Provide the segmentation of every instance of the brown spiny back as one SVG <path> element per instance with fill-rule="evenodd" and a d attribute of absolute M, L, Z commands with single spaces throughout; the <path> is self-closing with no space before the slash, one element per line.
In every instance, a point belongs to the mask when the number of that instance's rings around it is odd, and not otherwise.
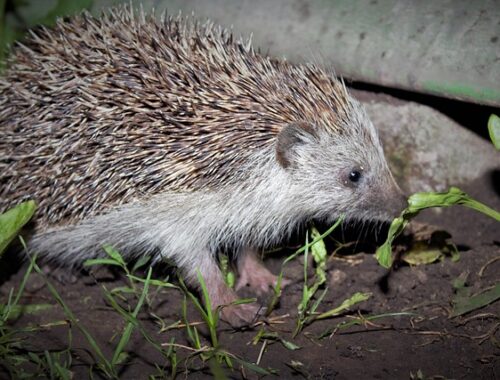
<path fill-rule="evenodd" d="M 216 188 L 230 181 L 238 181 L 238 170 L 253 152 L 273 144 L 275 137 L 284 125 L 303 120 L 329 129 L 338 134 L 349 109 L 349 99 L 343 84 L 315 65 L 299 66 L 261 56 L 252 49 L 249 42 L 235 39 L 228 31 L 208 23 L 201 25 L 190 19 L 166 17 L 161 22 L 125 7 L 96 18 L 86 13 L 67 21 L 60 21 L 53 30 L 42 28 L 33 32 L 26 41 L 13 49 L 9 68 L 0 80 L 0 211 L 24 199 L 35 199 L 39 205 L 39 221 L 48 224 L 71 223 L 114 206 L 167 191 L 191 191 Z"/>

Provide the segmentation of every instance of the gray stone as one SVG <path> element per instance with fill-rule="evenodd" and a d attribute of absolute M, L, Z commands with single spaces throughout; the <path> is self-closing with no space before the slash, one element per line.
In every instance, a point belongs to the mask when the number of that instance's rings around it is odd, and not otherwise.
<path fill-rule="evenodd" d="M 365 103 L 366 110 L 379 131 L 390 166 L 398 182 L 405 191 L 409 193 L 420 191 L 442 191 L 453 185 L 458 185 L 471 182 L 490 171 L 500 169 L 500 154 L 494 148 L 492 143 L 481 138 L 432 108 L 412 102 L 398 102 L 394 104 L 382 101 L 373 100 Z"/>

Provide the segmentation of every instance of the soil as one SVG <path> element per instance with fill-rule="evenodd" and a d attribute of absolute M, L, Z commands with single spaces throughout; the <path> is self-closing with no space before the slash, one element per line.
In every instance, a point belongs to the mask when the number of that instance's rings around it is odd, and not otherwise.
<path fill-rule="evenodd" d="M 466 208 L 456 207 L 438 212 L 428 211 L 419 216 L 418 222 L 432 225 L 451 234 L 451 240 L 458 248 L 461 258 L 456 262 L 448 257 L 431 264 L 412 266 L 399 262 L 389 271 L 379 266 L 372 255 L 385 232 L 374 234 L 370 229 L 345 226 L 334 236 L 341 241 L 357 243 L 336 253 L 328 262 L 328 292 L 317 310 L 326 312 L 357 292 L 370 292 L 372 297 L 337 317 L 311 323 L 296 336 L 292 336 L 297 320 L 297 307 L 302 297 L 303 275 L 302 259 L 296 259 L 286 266 L 285 275 L 293 282 L 283 292 L 280 302 L 267 322 L 243 331 L 236 331 L 222 322 L 218 329 L 221 348 L 251 363 L 259 362 L 260 367 L 274 370 L 281 378 L 347 379 L 500 379 L 499 301 L 457 317 L 451 317 L 453 302 L 459 292 L 477 293 L 498 283 L 500 278 L 500 236 L 498 222 Z M 31 313 L 24 313 L 9 324 L 16 329 L 35 326 L 37 331 L 18 335 L 25 338 L 17 352 L 21 354 L 51 352 L 71 347 L 72 361 L 71 370 L 73 379 L 100 378 L 104 375 L 95 369 L 95 357 L 89 343 L 56 302 L 43 275 L 32 273 L 19 304 L 27 305 L 50 304 L 49 308 Z M 109 290 L 127 285 L 127 279 L 121 272 L 105 266 L 89 272 L 74 272 L 45 265 L 48 279 L 77 319 L 91 334 L 107 357 L 111 358 L 126 323 L 105 298 L 104 288 Z M 167 344 L 174 339 L 178 361 L 177 378 L 203 379 L 214 378 L 209 364 L 192 355 L 186 329 L 174 324 L 182 319 L 183 292 L 176 289 L 151 288 L 149 305 L 144 306 L 139 315 L 140 324 L 153 340 L 160 344 Z M 129 355 L 120 367 L 119 376 L 124 379 L 144 379 L 151 375 L 170 374 L 172 364 L 135 330 L 126 348 Z M 473 184 L 464 184 L 460 187 L 482 202 L 500 211 L 500 195 L 492 180 L 498 174 L 484 175 Z M 14 258 L 3 257 L 0 291 L 0 301 L 4 303 L 11 289 L 18 289 L 27 268 L 27 264 L 15 265 Z M 261 376 L 233 360 L 233 371 L 222 365 L 227 378 L 257 378 Z M 253 344 L 253 340 L 261 328 L 301 347 L 295 350 L 288 349 L 278 341 L 270 339 Z M 265 257 L 266 265 L 277 274 L 285 256 L 294 250 L 288 249 Z M 344 321 L 402 312 L 407 314 L 389 315 L 344 328 L 336 328 Z M 201 322 L 200 315 L 189 302 L 187 315 L 189 322 Z M 398 243 L 397 251 L 406 250 L 413 237 L 408 232 Z M 203 345 L 209 345 L 209 337 L 203 325 L 198 325 Z M 162 267 L 155 267 L 154 276 L 159 279 L 171 272 Z M 465 279 L 465 289 L 454 289 L 454 280 Z M 24 363 L 23 367 L 30 373 L 40 371 L 35 365 Z M 0 378 L 10 378 L 0 362 Z M 334 249 L 333 239 L 327 239 L 330 252 Z M 137 300 L 130 296 L 127 303 L 133 307 Z M 296 241 L 303 241 L 304 236 L 298 236 Z M 50 377 L 46 372 L 39 377 Z"/>

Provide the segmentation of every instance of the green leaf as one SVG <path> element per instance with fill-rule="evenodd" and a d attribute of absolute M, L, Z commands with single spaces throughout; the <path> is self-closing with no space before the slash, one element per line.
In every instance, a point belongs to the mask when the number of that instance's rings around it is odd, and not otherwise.
<path fill-rule="evenodd" d="M 454 305 L 451 316 L 454 317 L 462 315 L 472 311 L 483 307 L 489 304 L 494 302 L 500 298 L 500 283 L 497 283 L 493 288 L 485 291 L 479 294 L 474 295 L 470 297 L 457 297 L 454 301 Z"/>
<path fill-rule="evenodd" d="M 407 219 L 412 218 L 419 212 L 424 209 L 432 207 L 447 207 L 455 205 L 463 205 L 485 214 L 499 221 L 500 221 L 500 213 L 475 200 L 459 189 L 455 187 L 451 187 L 447 192 L 437 193 L 431 192 L 415 193 L 408 199 L 409 207 L 403 213 Z"/>
<path fill-rule="evenodd" d="M 137 292 L 137 290 L 127 286 L 121 286 L 123 287 L 118 287 L 114 288 L 111 290 L 110 291 L 111 294 L 136 294 Z"/>
<path fill-rule="evenodd" d="M 341 305 L 335 308 L 321 314 L 314 319 L 323 319 L 333 317 L 338 315 L 348 310 L 353 306 L 359 303 L 367 300 L 371 297 L 372 293 L 365 293 L 357 292 L 352 296 L 348 299 L 344 300 Z"/>
<path fill-rule="evenodd" d="M 111 363 L 114 366 L 123 362 L 126 358 L 124 350 L 130 339 L 132 333 L 134 329 L 138 324 L 137 317 L 140 310 L 145 302 L 148 293 L 152 272 L 152 268 L 149 268 L 142 292 L 132 314 L 128 315 L 128 322 L 118 343 L 115 349 Z M 111 295 L 107 298 L 111 297 Z"/>
<path fill-rule="evenodd" d="M 320 286 L 326 282 L 326 266 L 327 252 L 323 238 L 333 231 L 334 229 L 338 227 L 343 219 L 343 216 L 340 216 L 332 227 L 328 231 L 323 234 L 319 233 L 316 228 L 312 227 L 310 232 L 313 236 L 313 242 L 309 244 L 309 236 L 307 232 L 306 237 L 306 244 L 285 260 L 284 265 L 294 256 L 303 250 L 304 252 L 304 278 L 301 301 L 298 306 L 298 315 L 296 327 L 292 336 L 294 337 L 302 330 L 304 326 L 315 320 L 313 315 L 327 291 L 326 287 L 322 294 L 311 307 L 310 302 Z M 315 272 L 314 282 L 309 288 L 307 274 L 308 268 L 308 257 L 309 249 L 311 249 L 311 254 L 316 265 Z"/>
<path fill-rule="evenodd" d="M 390 268 L 392 264 L 392 243 L 395 238 L 402 232 L 408 223 L 409 222 L 403 218 L 405 217 L 398 217 L 393 220 L 389 229 L 388 236 L 385 242 L 376 250 L 375 257 L 378 261 L 381 266 L 385 268 Z"/>
<path fill-rule="evenodd" d="M 15 207 L 0 215 L 0 257 L 10 243 L 19 233 L 21 229 L 32 217 L 36 209 L 36 205 L 34 201 L 30 200 L 30 201 L 23 202 Z"/>
<path fill-rule="evenodd" d="M 291 350 L 297 350 L 301 348 L 301 347 L 295 344 L 294 343 L 281 338 L 280 337 L 280 341 L 286 349 Z"/>
<path fill-rule="evenodd" d="M 122 257 L 118 250 L 117 250 L 113 247 L 109 245 L 104 245 L 103 248 L 107 255 L 115 261 L 121 266 L 123 267 L 127 267 L 126 266 L 125 260 Z"/>
<path fill-rule="evenodd" d="M 308 249 L 318 241 L 329 235 L 331 233 L 338 227 L 343 220 L 345 215 L 341 215 L 333 225 L 326 231 L 320 236 L 312 241 L 311 243 L 306 244 L 297 250 L 291 255 L 286 258 L 283 263 L 282 266 L 283 267 L 289 262 L 296 258 L 298 255 L 304 252 Z"/>
<path fill-rule="evenodd" d="M 319 284 L 323 284 L 326 280 L 326 268 L 327 250 L 324 241 L 319 232 L 315 227 L 311 227 L 311 236 L 313 241 L 317 241 L 311 246 L 311 253 L 313 257 L 314 261 L 316 265 L 316 280 Z"/>
<path fill-rule="evenodd" d="M 422 210 L 433 207 L 447 207 L 455 205 L 462 205 L 483 213 L 500 222 L 500 213 L 481 203 L 470 197 L 466 193 L 455 187 L 451 187 L 447 192 L 422 192 L 411 195 L 408 200 L 408 207 L 402 211 L 401 215 L 392 221 L 387 238 L 383 245 L 377 249 L 375 256 L 381 266 L 388 268 L 392 265 L 392 242 L 404 229 L 411 219 L 415 217 Z"/>
<path fill-rule="evenodd" d="M 493 114 L 489 117 L 488 124 L 488 129 L 490 138 L 494 145 L 497 150 L 500 150 L 500 117 L 494 114 Z"/>
<path fill-rule="evenodd" d="M 460 276 L 453 280 L 452 285 L 454 289 L 461 289 L 465 287 L 468 274 L 468 272 L 465 272 L 460 274 Z"/>
<path fill-rule="evenodd" d="M 151 279 L 149 282 L 152 285 L 165 288 L 171 288 L 178 289 L 179 287 L 175 285 L 164 280 Z M 128 275 L 126 276 L 135 281 L 143 283 L 145 282 L 145 280 L 139 277 L 132 275 Z"/>
<path fill-rule="evenodd" d="M 201 270 L 197 270 L 197 275 L 200 285 L 202 292 L 205 309 L 201 305 L 191 293 L 188 293 L 196 306 L 209 329 L 211 339 L 213 347 L 217 348 L 218 346 L 217 323 L 218 325 L 219 315 L 218 310 L 213 310 L 209 292 L 205 281 L 200 271 Z"/>
<path fill-rule="evenodd" d="M 441 258 L 444 254 L 441 250 L 435 247 L 430 247 L 423 242 L 417 242 L 411 249 L 403 255 L 402 260 L 406 262 L 411 265 L 423 265 L 432 263 L 436 261 Z"/>
<path fill-rule="evenodd" d="M 33 304 L 29 305 L 14 305 L 9 308 L 9 312 L 8 319 L 16 319 L 22 314 L 37 314 L 46 310 L 50 309 L 55 305 L 49 304 Z M 0 314 L 3 314 L 8 305 L 0 305 Z"/>
<path fill-rule="evenodd" d="M 459 189 L 455 187 L 451 187 L 447 192 L 419 192 L 414 194 L 409 197 L 408 202 L 409 206 L 408 207 L 407 212 L 418 212 L 424 209 L 434 207 L 446 207 L 461 203 L 466 195 L 466 194 Z"/>
<path fill-rule="evenodd" d="M 219 265 L 223 275 L 226 285 L 231 288 L 234 288 L 235 284 L 236 276 L 235 278 L 235 273 L 231 270 L 228 257 L 227 254 L 220 254 L 219 257 Z"/>
<path fill-rule="evenodd" d="M 109 265 L 120 266 L 121 268 L 121 264 L 112 259 L 106 259 L 103 258 L 99 259 L 90 259 L 86 260 L 83 264 L 84 266 L 103 265 Z"/>
<path fill-rule="evenodd" d="M 134 272 L 138 270 L 140 268 L 144 266 L 150 261 L 150 257 L 146 256 L 141 256 L 135 263 L 132 269 L 132 272 Z"/>
<path fill-rule="evenodd" d="M 291 342 L 284 339 L 276 332 L 266 332 L 266 331 L 262 329 L 258 333 L 252 340 L 252 342 L 255 346 L 259 341 L 264 340 L 269 340 L 276 341 L 280 342 L 283 346 L 289 350 L 297 350 L 301 348 L 301 347 Z"/>

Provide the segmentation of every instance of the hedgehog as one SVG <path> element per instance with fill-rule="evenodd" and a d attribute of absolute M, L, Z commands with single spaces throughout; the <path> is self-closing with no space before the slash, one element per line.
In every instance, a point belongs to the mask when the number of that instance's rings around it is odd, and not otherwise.
<path fill-rule="evenodd" d="M 238 290 L 247 285 L 258 295 L 275 285 L 278 278 L 266 268 L 260 258 L 260 251 L 284 241 L 297 229 L 316 219 L 332 224 L 340 216 L 352 221 L 388 221 L 405 207 L 405 198 L 389 170 L 376 130 L 360 103 L 351 96 L 344 83 L 332 71 L 317 64 L 296 65 L 263 55 L 252 47 L 250 39 L 234 38 L 231 32 L 208 21 L 201 23 L 193 17 L 148 14 L 126 7 L 112 9 L 95 18 L 88 11 L 69 19 L 59 20 L 52 29 L 40 27 L 12 49 L 7 67 L 0 81 L 0 212 L 26 199 L 36 199 L 35 231 L 27 243 L 30 249 L 64 265 L 75 266 L 89 258 L 104 256 L 103 245 L 109 243 L 129 259 L 149 255 L 154 263 L 165 259 L 176 264 L 190 286 L 199 288 L 197 274 L 203 275 L 214 308 L 221 310 L 221 317 L 234 326 L 250 324 L 260 309 L 256 303 L 235 305 Z M 235 291 L 226 285 L 216 260 L 220 251 L 231 251 L 239 274 Z"/>

